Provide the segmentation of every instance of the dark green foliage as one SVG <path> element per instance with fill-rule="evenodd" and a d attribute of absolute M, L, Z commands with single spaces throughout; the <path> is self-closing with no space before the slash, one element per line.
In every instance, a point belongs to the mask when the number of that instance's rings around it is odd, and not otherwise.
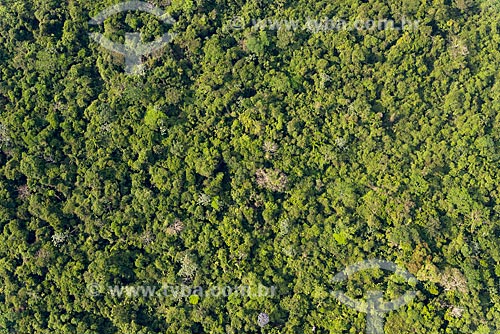
<path fill-rule="evenodd" d="M 415 302 L 385 316 L 386 333 L 497 333 L 500 329 L 500 151 L 500 10 L 496 0 L 417 1 L 411 0 L 341 1 L 201 1 L 197 0 L 151 1 L 176 18 L 174 26 L 167 26 L 150 14 L 132 12 L 111 17 L 100 27 L 88 26 L 90 18 L 116 1 L 33 1 L 7 0 L 0 4 L 0 309 L 0 333 L 314 333 L 363 333 L 366 318 L 330 296 L 331 278 L 344 267 L 364 259 L 381 258 L 397 263 L 419 279 Z M 232 295 L 228 297 L 122 298 L 88 292 L 95 283 L 99 289 L 114 285 L 276 286 L 276 296 L 260 297 Z M 176 33 L 175 40 L 160 51 L 144 58 L 145 75 L 133 77 L 124 73 L 124 57 L 99 47 L 87 33 L 98 30 L 121 42 L 127 32 L 140 31 L 148 42 L 168 31 Z M 305 29 L 255 29 L 249 22 L 267 19 L 304 21 L 308 18 L 340 17 L 346 20 L 388 18 L 400 19 L 419 20 L 417 29 L 312 31 Z M 363 297 L 370 288 L 380 287 L 389 299 L 404 293 L 410 287 L 378 271 L 354 275 L 342 288 L 352 297 Z M 269 315 L 269 323 L 261 329 L 258 322 L 259 314 Z M 229 26 L 239 16 L 243 26 Z"/>

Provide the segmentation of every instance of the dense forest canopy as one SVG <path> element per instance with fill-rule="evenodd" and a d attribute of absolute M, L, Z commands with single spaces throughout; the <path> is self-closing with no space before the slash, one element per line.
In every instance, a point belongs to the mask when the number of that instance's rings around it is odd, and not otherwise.
<path fill-rule="evenodd" d="M 364 333 L 367 316 L 342 302 L 329 292 L 340 289 L 352 298 L 362 299 L 370 290 L 379 289 L 387 301 L 415 289 L 413 302 L 384 315 L 385 333 L 468 333 L 481 334 L 500 333 L 500 129 L 500 3 L 496 0 L 319 0 L 196 0 L 148 1 L 173 18 L 168 22 L 148 12 L 132 10 L 107 17 L 101 25 L 88 22 L 118 1 L 1 0 L 0 5 L 0 329 L 0 333 L 137 333 Z M 220 297 L 192 293 L 180 296 L 115 296 L 108 291 L 108 286 L 157 286 L 274 288 L 270 294 L 234 293 Z M 167 34 L 174 36 L 164 47 L 141 57 L 140 73 L 127 73 L 125 55 L 108 50 L 90 37 L 97 32 L 117 44 L 139 31 L 144 44 Z M 417 278 L 411 284 L 384 270 L 366 270 L 349 276 L 349 281 L 335 282 L 331 278 L 349 265 L 373 258 L 388 260 Z M 385 20 L 412 22 L 402 29 L 345 29 L 331 24 L 340 19 L 348 23 Z M 312 30 L 310 24 L 324 22 Z"/>

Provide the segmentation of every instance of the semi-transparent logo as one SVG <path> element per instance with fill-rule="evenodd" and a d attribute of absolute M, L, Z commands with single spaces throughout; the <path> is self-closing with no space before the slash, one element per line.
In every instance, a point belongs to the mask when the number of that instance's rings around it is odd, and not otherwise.
<path fill-rule="evenodd" d="M 125 57 L 125 72 L 129 74 L 143 74 L 143 70 L 142 57 L 150 54 L 163 48 L 166 44 L 170 42 L 175 35 L 171 33 L 166 33 L 152 42 L 146 43 L 142 43 L 140 33 L 125 33 L 125 40 L 124 44 L 114 42 L 109 39 L 100 33 L 95 32 L 89 34 L 93 40 L 108 50 L 121 54 Z M 175 20 L 161 9 L 149 3 L 138 1 L 123 2 L 107 8 L 92 18 L 88 23 L 92 25 L 100 25 L 109 17 L 116 14 L 128 11 L 142 11 L 153 15 L 163 22 L 171 25 L 175 24 Z"/>
<path fill-rule="evenodd" d="M 412 301 L 416 295 L 417 291 L 408 291 L 401 296 L 391 301 L 383 301 L 383 291 L 374 290 L 367 293 L 366 300 L 358 300 L 350 298 L 342 291 L 336 290 L 331 293 L 342 303 L 356 310 L 367 314 L 366 321 L 366 334 L 384 334 L 384 317 L 386 313 L 397 309 Z M 392 272 L 402 277 L 411 285 L 416 285 L 418 282 L 416 278 L 407 271 L 399 267 L 395 264 L 391 262 L 377 259 L 373 259 L 360 262 L 349 266 L 334 276 L 331 283 L 337 283 L 347 280 L 349 276 L 362 270 L 375 269 L 384 269 Z"/>

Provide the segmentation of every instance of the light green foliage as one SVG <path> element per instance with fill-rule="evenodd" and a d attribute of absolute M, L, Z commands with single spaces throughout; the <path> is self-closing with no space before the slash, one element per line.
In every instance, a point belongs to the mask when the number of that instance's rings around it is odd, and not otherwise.
<path fill-rule="evenodd" d="M 385 333 L 498 333 L 500 329 L 500 150 L 500 8 L 497 0 L 418 1 L 414 0 L 333 1 L 243 0 L 162 0 L 148 1 L 166 10 L 177 22 L 172 26 L 147 13 L 131 12 L 110 17 L 100 27 L 87 24 L 90 18 L 118 1 L 3 0 L 0 6 L 0 302 L 0 333 L 273 333 L 363 333 L 366 317 L 340 303 L 328 291 L 340 288 L 353 298 L 361 298 L 370 290 L 383 290 L 388 300 L 414 288 L 419 293 L 412 303 L 385 316 Z M 104 287 L 148 284 L 178 286 L 276 286 L 276 295 L 215 297 L 113 298 Z M 101 32 L 114 41 L 123 41 L 125 33 L 140 32 L 146 42 L 169 32 L 177 34 L 172 42 L 143 59 L 144 76 L 124 74 L 124 57 L 92 42 L 88 32 Z M 322 20 L 327 17 L 353 22 L 357 19 L 419 20 L 417 27 L 400 30 L 346 30 L 302 29 L 308 18 Z M 405 268 L 421 281 L 414 287 L 380 270 L 366 271 L 337 286 L 329 280 L 345 266 L 370 258 L 383 258 Z M 284 27 L 252 27 L 252 20 L 286 23 Z M 270 322 L 261 329 L 256 320 L 261 313 L 269 314 Z M 98 282 L 99 295 L 87 291 Z"/>

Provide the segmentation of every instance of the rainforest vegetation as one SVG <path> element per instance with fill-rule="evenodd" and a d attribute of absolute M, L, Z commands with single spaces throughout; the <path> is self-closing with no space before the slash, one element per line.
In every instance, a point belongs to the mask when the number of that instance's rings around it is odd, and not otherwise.
<path fill-rule="evenodd" d="M 386 334 L 464 333 L 485 334 L 500 333 L 500 2 L 493 0 L 158 0 L 148 2 L 172 16 L 171 23 L 145 11 L 131 10 L 107 17 L 101 25 L 88 22 L 118 0 L 0 0 L 0 333 L 109 334 L 364 333 L 367 316 L 336 299 L 330 292 L 339 289 L 352 298 L 363 299 L 369 290 L 380 289 L 388 301 L 414 289 L 418 293 L 411 302 L 384 315 Z M 275 287 L 271 295 L 231 294 L 227 296 L 115 296 L 106 291 L 109 286 L 224 286 Z M 121 44 L 129 33 L 139 32 L 144 43 L 168 33 L 175 37 L 162 48 L 142 57 L 141 73 L 126 73 L 124 55 L 107 49 L 90 37 L 96 31 Z M 306 22 L 334 17 L 345 21 L 390 19 L 415 23 L 399 29 L 313 29 L 256 23 Z M 366 270 L 349 276 L 343 283 L 331 279 L 348 265 L 375 258 L 389 261 L 413 275 L 419 282 L 409 283 L 384 269 Z"/>

